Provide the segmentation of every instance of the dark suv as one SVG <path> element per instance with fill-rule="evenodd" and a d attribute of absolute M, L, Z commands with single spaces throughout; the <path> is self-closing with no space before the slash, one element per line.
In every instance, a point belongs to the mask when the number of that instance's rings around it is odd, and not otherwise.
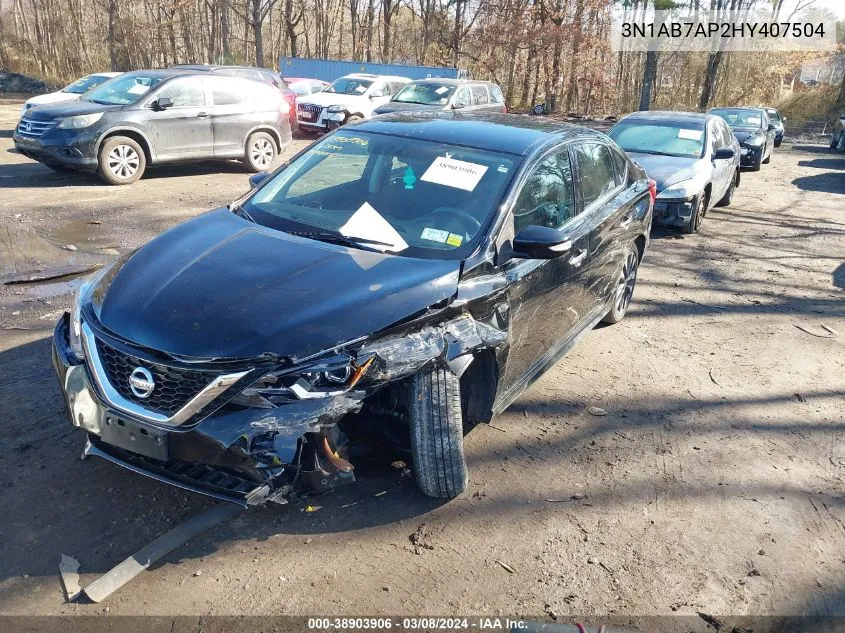
<path fill-rule="evenodd" d="M 639 263 L 648 245 L 655 185 L 606 135 L 583 128 L 521 116 L 418 112 L 386 115 L 342 128 L 308 147 L 272 175 L 252 178 L 257 187 L 237 201 L 171 229 L 99 273 L 78 291 L 73 310 L 58 322 L 53 339 L 53 360 L 73 424 L 87 433 L 86 455 L 95 455 L 172 484 L 245 505 L 280 499 L 298 490 L 316 494 L 354 480 L 348 440 L 383 433 L 393 446 L 411 455 L 419 488 L 430 497 L 454 497 L 466 489 L 468 472 L 463 450 L 464 431 L 506 409 L 526 388 L 600 321 L 615 323 L 625 316 L 634 291 Z"/>
<path fill-rule="evenodd" d="M 272 165 L 279 151 L 292 140 L 287 105 L 277 89 L 257 81 L 178 69 L 130 72 L 104 83 L 75 103 L 34 107 L 20 121 L 14 133 L 15 147 L 19 152 L 56 170 L 73 169 L 95 171 L 109 184 L 129 184 L 141 178 L 147 165 L 213 159 L 241 159 L 250 171 L 262 171 Z"/>

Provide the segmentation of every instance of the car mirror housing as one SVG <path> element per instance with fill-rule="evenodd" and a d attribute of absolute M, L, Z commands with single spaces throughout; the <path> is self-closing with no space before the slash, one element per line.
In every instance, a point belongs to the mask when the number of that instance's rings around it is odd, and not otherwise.
<path fill-rule="evenodd" d="M 522 229 L 514 238 L 512 257 L 526 259 L 554 259 L 569 251 L 572 247 L 572 243 L 565 234 L 556 229 L 537 225 L 529 225 Z"/>
<path fill-rule="evenodd" d="M 162 111 L 173 106 L 174 104 L 172 98 L 166 97 L 160 97 L 153 102 L 153 106 L 155 110 Z"/>
<path fill-rule="evenodd" d="M 719 160 L 730 159 L 735 156 L 735 152 L 733 148 L 726 147 L 718 149 L 713 156 L 714 160 Z"/>
<path fill-rule="evenodd" d="M 268 178 L 269 173 L 265 171 L 261 171 L 254 174 L 249 177 L 250 188 L 254 189 Z"/>
<path fill-rule="evenodd" d="M 767 129 L 770 131 L 772 131 L 776 130 L 776 125 L 770 122 Z"/>
<path fill-rule="evenodd" d="M 451 105 L 452 110 L 453 109 L 461 109 L 465 107 L 465 104 L 462 102 L 456 102 Z"/>

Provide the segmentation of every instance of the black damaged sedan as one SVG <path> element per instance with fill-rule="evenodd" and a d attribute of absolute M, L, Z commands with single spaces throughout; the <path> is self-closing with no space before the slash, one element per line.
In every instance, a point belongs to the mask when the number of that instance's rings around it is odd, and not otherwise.
<path fill-rule="evenodd" d="M 762 164 L 768 164 L 771 159 L 775 145 L 776 135 L 776 126 L 770 120 L 766 110 L 762 108 L 740 107 L 733 108 L 713 108 L 709 110 L 708 114 L 719 116 L 727 122 L 740 146 L 741 159 L 740 163 L 742 167 L 748 167 L 755 171 L 759 171 Z"/>
<path fill-rule="evenodd" d="M 354 480 L 350 441 L 378 432 L 410 453 L 418 486 L 427 495 L 449 499 L 466 489 L 468 475 L 463 450 L 464 431 L 500 412 L 599 321 L 614 323 L 626 315 L 648 238 L 655 191 L 643 173 L 607 136 L 583 128 L 508 115 L 464 115 L 449 113 L 390 115 L 342 128 L 307 148 L 229 207 L 214 210 L 171 229 L 96 275 L 79 290 L 72 312 L 58 322 L 54 337 L 53 360 L 73 424 L 86 432 L 85 456 L 94 455 L 173 485 L 244 505 L 283 500 L 293 492 L 320 493 Z"/>

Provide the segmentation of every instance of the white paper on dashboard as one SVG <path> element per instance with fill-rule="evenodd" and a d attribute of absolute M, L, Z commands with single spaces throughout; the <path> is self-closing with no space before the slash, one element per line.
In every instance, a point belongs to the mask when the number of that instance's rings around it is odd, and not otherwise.
<path fill-rule="evenodd" d="M 477 164 L 441 156 L 432 163 L 419 180 L 470 191 L 474 190 L 487 170 L 487 166 Z"/>
<path fill-rule="evenodd" d="M 355 237 L 382 242 L 386 244 L 364 244 L 376 250 L 398 252 L 407 249 L 408 245 L 401 236 L 369 203 L 365 202 L 359 208 L 339 230 L 342 235 L 349 237 Z"/>
<path fill-rule="evenodd" d="M 450 88 L 446 86 L 442 86 L 435 90 L 435 93 L 440 94 L 442 94 L 448 91 L 449 89 Z"/>
<path fill-rule="evenodd" d="M 701 139 L 703 135 L 703 131 L 699 130 L 689 129 L 682 129 L 684 128 L 678 130 L 677 138 L 684 139 L 693 140 L 697 141 Z"/>
<path fill-rule="evenodd" d="M 759 117 L 748 117 L 747 119 L 747 123 L 751 125 L 760 125 L 761 123 L 761 118 Z"/>
<path fill-rule="evenodd" d="M 146 85 L 137 83 L 131 86 L 127 91 L 129 94 L 138 95 L 143 95 L 147 93 L 150 89 L 150 87 Z"/>

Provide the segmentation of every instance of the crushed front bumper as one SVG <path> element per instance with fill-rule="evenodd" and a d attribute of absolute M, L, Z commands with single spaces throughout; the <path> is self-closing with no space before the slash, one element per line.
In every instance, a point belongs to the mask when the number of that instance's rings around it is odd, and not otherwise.
<path fill-rule="evenodd" d="M 681 227 L 685 226 L 689 223 L 693 213 L 697 206 L 699 198 L 698 195 L 684 199 L 669 199 L 657 198 L 654 203 L 653 220 L 653 224 L 676 227 Z"/>
<path fill-rule="evenodd" d="M 244 506 L 260 504 L 270 500 L 280 502 L 300 484 L 312 492 L 321 492 L 355 480 L 353 472 L 335 467 L 331 458 L 338 441 L 336 423 L 343 415 L 360 410 L 361 397 L 352 395 L 318 401 L 311 400 L 273 409 L 252 408 L 225 405 L 196 424 L 185 428 L 153 424 L 110 406 L 98 391 L 85 363 L 76 358 L 69 344 L 69 315 L 65 314 L 56 325 L 53 338 L 52 359 L 72 424 L 84 430 L 87 436 L 84 454 L 103 458 L 130 470 L 181 488 Z"/>
<path fill-rule="evenodd" d="M 56 164 L 83 171 L 95 171 L 98 163 L 96 155 L 96 134 L 87 132 L 82 133 L 70 130 L 54 130 L 49 131 L 39 138 L 32 138 L 17 133 L 13 133 L 13 140 L 17 151 L 27 157 L 40 162 Z"/>

